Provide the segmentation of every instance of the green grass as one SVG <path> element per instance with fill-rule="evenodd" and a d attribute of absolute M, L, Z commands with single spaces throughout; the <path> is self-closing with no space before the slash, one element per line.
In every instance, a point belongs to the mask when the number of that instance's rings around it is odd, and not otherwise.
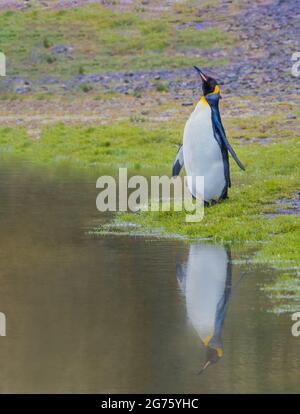
<path fill-rule="evenodd" d="M 175 143 L 180 139 L 176 130 L 167 125 L 161 127 L 150 128 L 137 126 L 141 121 L 134 119 L 132 122 L 124 122 L 94 127 L 68 126 L 62 123 L 42 129 L 40 141 L 29 140 L 25 128 L 18 128 L 0 127 L 0 152 L 12 154 L 27 158 L 33 158 L 37 161 L 47 163 L 63 159 L 67 160 L 73 163 L 88 166 L 93 164 L 101 166 L 110 166 L 116 169 L 122 166 L 131 168 L 142 161 L 145 168 L 154 168 L 160 170 L 164 168 L 165 163 L 159 155 L 154 151 L 160 144 L 170 160 L 176 150 Z"/>
<path fill-rule="evenodd" d="M 298 136 L 299 130 L 297 131 L 295 127 L 295 123 L 288 123 L 283 115 L 276 114 L 266 115 L 263 117 L 251 116 L 236 118 L 232 118 L 228 120 L 228 133 L 233 138 L 241 138 L 246 140 L 259 139 L 272 138 L 287 139 Z"/>
<path fill-rule="evenodd" d="M 179 28 L 179 25 L 187 20 L 197 20 L 194 16 L 180 15 L 174 20 L 173 15 L 166 14 L 150 19 L 135 13 L 125 13 L 115 12 L 103 7 L 92 5 L 83 7 L 54 11 L 37 8 L 26 11 L 9 11 L 0 13 L 0 50 L 7 55 L 7 71 L 8 75 L 37 76 L 44 74 L 52 74 L 65 76 L 102 71 L 149 69 L 168 67 L 172 68 L 189 66 L 195 63 L 194 56 L 197 50 L 215 47 L 229 47 L 235 43 L 233 37 L 217 28 L 209 28 L 205 30 L 198 30 L 188 27 Z M 68 54 L 53 54 L 51 47 L 61 44 L 72 47 L 72 51 Z M 224 63 L 220 61 L 210 61 L 209 65 Z M 208 66 L 207 62 L 201 62 L 197 63 Z M 192 54 L 187 55 L 190 50 Z"/>

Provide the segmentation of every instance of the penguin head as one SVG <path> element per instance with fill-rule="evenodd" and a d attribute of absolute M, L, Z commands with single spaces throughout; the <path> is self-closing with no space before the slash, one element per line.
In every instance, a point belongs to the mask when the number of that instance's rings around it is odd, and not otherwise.
<path fill-rule="evenodd" d="M 223 351 L 222 348 L 216 348 L 208 347 L 207 350 L 206 356 L 206 360 L 203 366 L 198 373 L 198 374 L 202 374 L 209 366 L 217 362 L 221 359 L 223 355 Z"/>
<path fill-rule="evenodd" d="M 202 81 L 202 85 L 203 95 L 205 96 L 212 93 L 217 93 L 221 90 L 220 89 L 216 80 L 213 78 L 204 74 L 197 66 L 194 66 L 195 69 L 199 75 Z"/>

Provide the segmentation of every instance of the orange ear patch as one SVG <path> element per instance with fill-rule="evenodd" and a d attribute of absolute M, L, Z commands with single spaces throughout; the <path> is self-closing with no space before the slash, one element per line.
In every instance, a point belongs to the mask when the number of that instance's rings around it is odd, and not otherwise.
<path fill-rule="evenodd" d="M 217 85 L 216 85 L 213 92 L 211 93 L 215 94 L 220 92 L 220 87 Z"/>

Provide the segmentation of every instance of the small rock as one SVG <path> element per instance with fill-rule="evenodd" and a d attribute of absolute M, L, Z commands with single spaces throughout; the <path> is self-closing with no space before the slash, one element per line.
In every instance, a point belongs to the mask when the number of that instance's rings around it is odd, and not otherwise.
<path fill-rule="evenodd" d="M 50 49 L 53 54 L 66 54 L 72 51 L 74 49 L 70 46 L 69 46 L 61 44 L 62 45 L 56 45 L 52 47 Z"/>
<path fill-rule="evenodd" d="M 193 102 L 182 102 L 182 106 L 192 106 L 193 104 Z"/>
<path fill-rule="evenodd" d="M 31 88 L 25 85 L 24 86 L 20 86 L 15 89 L 15 92 L 18 94 L 24 94 L 30 92 Z"/>

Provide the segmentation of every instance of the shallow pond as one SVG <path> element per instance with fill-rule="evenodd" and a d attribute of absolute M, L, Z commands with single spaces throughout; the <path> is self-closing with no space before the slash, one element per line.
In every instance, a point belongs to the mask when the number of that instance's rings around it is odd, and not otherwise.
<path fill-rule="evenodd" d="M 85 178 L 68 170 L 39 169 L 29 164 L 2 162 L 0 169 L 0 311 L 6 316 L 6 337 L 0 337 L 0 392 L 42 393 L 167 392 L 197 393 L 266 392 L 299 392 L 300 340 L 291 335 L 291 314 L 277 316 L 269 312 L 273 304 L 260 286 L 272 282 L 276 275 L 269 268 L 234 265 L 240 258 L 239 252 L 226 250 L 221 246 L 185 243 L 171 240 L 109 235 L 101 237 L 89 236 L 86 231 L 100 220 L 105 221 L 107 217 L 97 212 L 95 205 L 97 191 L 95 187 L 96 177 Z"/>

